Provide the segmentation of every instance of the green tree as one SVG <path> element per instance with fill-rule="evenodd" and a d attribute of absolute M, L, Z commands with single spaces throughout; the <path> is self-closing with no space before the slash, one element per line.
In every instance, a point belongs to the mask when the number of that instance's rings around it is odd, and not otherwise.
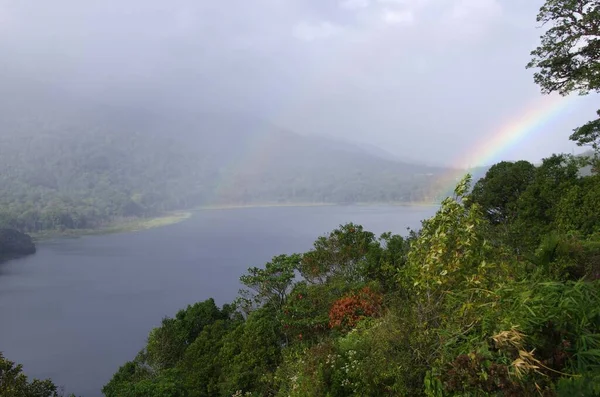
<path fill-rule="evenodd" d="M 600 151 L 600 109 L 597 112 L 599 118 L 591 121 L 580 127 L 576 129 L 570 137 L 571 140 L 576 141 L 579 146 L 591 146 L 594 150 L 596 154 L 596 158 L 591 159 L 597 161 L 597 156 Z M 595 167 L 595 171 L 598 172 L 596 163 Z"/>
<path fill-rule="evenodd" d="M 139 362 L 130 362 L 121 367 L 108 384 L 103 387 L 102 392 L 107 397 L 187 397 L 188 395 L 182 382 L 180 373 L 174 369 L 170 369 L 159 374 L 147 372 Z"/>
<path fill-rule="evenodd" d="M 574 91 L 584 94 L 600 90 L 600 3 L 596 0 L 548 0 L 541 8 L 537 18 L 538 22 L 552 25 L 541 37 L 541 44 L 531 54 L 533 58 L 527 66 L 531 68 L 540 68 L 534 75 L 535 82 L 541 86 L 544 92 L 549 93 L 557 91 L 564 95 Z"/>
<path fill-rule="evenodd" d="M 600 91 L 600 3 L 596 0 L 546 0 L 537 17 L 537 21 L 551 26 L 541 37 L 541 44 L 531 53 L 532 59 L 526 67 L 539 69 L 534 75 L 534 80 L 542 89 L 544 93 L 558 92 L 563 95 L 578 91 L 581 95 Z M 570 139 L 577 141 L 579 145 L 592 144 L 597 150 L 600 125 L 600 117 L 575 130 Z"/>
<path fill-rule="evenodd" d="M 572 187 L 565 192 L 556 204 L 555 217 L 556 228 L 564 232 L 577 232 L 583 235 L 589 235 L 595 232 L 600 232 L 600 174 L 583 178 L 579 178 Z"/>
<path fill-rule="evenodd" d="M 511 226 L 518 237 L 516 248 L 520 251 L 535 248 L 539 243 L 541 238 L 552 230 L 556 225 L 557 205 L 569 189 L 578 183 L 580 162 L 571 156 L 565 155 L 554 155 L 543 160 L 542 164 L 536 168 L 534 179 L 520 196 L 516 205 L 516 218 Z"/>
<path fill-rule="evenodd" d="M 220 387 L 220 375 L 224 368 L 229 363 L 223 362 L 221 355 L 221 350 L 229 333 L 235 333 L 238 326 L 242 326 L 244 322 L 239 319 L 231 320 L 219 320 L 203 329 L 196 339 L 186 351 L 184 357 L 179 366 L 185 375 L 185 383 L 186 389 L 191 396 L 207 397 L 219 395 Z"/>
<path fill-rule="evenodd" d="M 58 397 L 57 388 L 50 380 L 39 380 L 35 379 L 29 383 L 27 376 L 22 371 L 22 366 L 6 359 L 0 351 L 0 396 L 5 397 Z"/>
<path fill-rule="evenodd" d="M 219 309 L 212 298 L 205 301 L 190 305 L 184 310 L 179 310 L 174 318 L 167 318 L 163 319 L 161 326 L 152 330 L 148 338 L 147 346 L 144 355 L 147 363 L 155 370 L 160 370 L 174 367 L 181 358 L 188 346 L 192 343 L 204 328 L 218 320 L 223 320 L 228 318 L 232 311 L 231 307 L 226 305 L 222 310 Z"/>
<path fill-rule="evenodd" d="M 304 254 L 300 266 L 300 272 L 305 279 L 312 283 L 324 283 L 332 278 L 341 277 L 348 281 L 359 281 L 365 279 L 365 268 L 369 252 L 376 248 L 379 244 L 374 234 L 364 230 L 362 226 L 348 223 L 332 231 L 327 237 L 321 236 L 315 242 L 312 250 Z"/>
<path fill-rule="evenodd" d="M 290 255 L 280 255 L 275 257 L 262 268 L 255 267 L 248 269 L 248 274 L 241 276 L 240 281 L 253 291 L 251 298 L 255 303 L 260 305 L 269 304 L 273 305 L 279 311 L 285 303 L 288 295 L 293 286 L 293 282 L 295 275 L 295 271 L 298 267 L 302 256 L 296 254 Z M 242 291 L 245 296 L 251 291 Z"/>
<path fill-rule="evenodd" d="M 484 178 L 480 179 L 474 186 L 471 196 L 471 202 L 479 204 L 484 209 L 486 217 L 494 224 L 505 223 L 514 217 L 516 203 L 521 195 L 533 181 L 535 176 L 535 166 L 527 161 L 518 161 L 516 162 L 501 162 L 492 166 L 487 172 Z"/>
<path fill-rule="evenodd" d="M 401 236 L 387 232 L 382 234 L 379 240 L 379 245 L 374 244 L 367 255 L 367 259 L 364 268 L 364 274 L 367 281 L 377 281 L 382 289 L 386 291 L 393 291 L 397 290 L 397 283 L 394 282 L 394 277 L 406 264 L 411 240 L 415 237 L 404 238 Z"/>
<path fill-rule="evenodd" d="M 273 395 L 272 385 L 274 372 L 281 361 L 281 350 L 284 343 L 284 337 L 281 331 L 281 323 L 277 319 L 272 307 L 263 307 L 251 313 L 244 323 L 225 336 L 222 347 L 219 353 L 219 359 L 221 363 L 220 388 L 222 396 L 231 396 L 239 390 L 243 392 L 254 392 L 261 396 L 268 396 Z"/>

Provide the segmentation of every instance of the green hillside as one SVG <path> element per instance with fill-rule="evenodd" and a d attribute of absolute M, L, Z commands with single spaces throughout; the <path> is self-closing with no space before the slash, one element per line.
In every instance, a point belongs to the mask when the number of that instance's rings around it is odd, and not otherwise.
<path fill-rule="evenodd" d="M 153 216 L 165 211 L 183 209 L 204 205 L 290 203 L 412 202 L 436 199 L 432 182 L 444 169 L 414 165 L 382 159 L 370 154 L 339 149 L 329 142 L 284 131 L 261 121 L 236 115 L 201 112 L 195 114 L 126 109 L 89 104 L 53 105 L 50 98 L 42 100 L 16 102 L 3 108 L 0 120 L 0 225 L 30 232 L 52 229 L 97 227 L 109 221 L 125 217 Z"/>

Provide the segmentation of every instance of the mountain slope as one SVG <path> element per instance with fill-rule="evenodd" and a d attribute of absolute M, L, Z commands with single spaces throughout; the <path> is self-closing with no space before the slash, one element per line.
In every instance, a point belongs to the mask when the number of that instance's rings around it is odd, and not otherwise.
<path fill-rule="evenodd" d="M 315 137 L 302 136 L 249 117 L 215 112 L 188 112 L 119 107 L 72 101 L 54 100 L 52 95 L 20 94 L 1 102 L 0 117 L 0 224 L 29 231 L 45 229 L 94 227 L 116 217 L 143 216 L 170 210 L 209 204 L 241 204 L 287 202 L 327 202 L 332 203 L 410 201 L 431 200 L 431 181 L 444 169 L 391 161 L 364 152 L 347 150 Z"/>

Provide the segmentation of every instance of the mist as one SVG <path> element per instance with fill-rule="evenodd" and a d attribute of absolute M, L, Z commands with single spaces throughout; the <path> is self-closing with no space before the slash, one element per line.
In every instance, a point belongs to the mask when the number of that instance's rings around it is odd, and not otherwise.
<path fill-rule="evenodd" d="M 85 101 L 162 112 L 167 110 L 210 111 L 255 117 L 300 134 L 316 134 L 376 145 L 401 158 L 448 166 L 504 125 L 522 114 L 542 96 L 525 66 L 541 32 L 534 19 L 542 1 L 452 0 L 406 0 L 284 1 L 272 0 L 211 2 L 139 0 L 91 2 L 60 0 L 50 2 L 3 0 L 0 4 L 0 86 L 17 86 L 19 91 L 51 90 L 54 102 L 73 97 L 75 102 Z M 594 109 L 589 98 L 579 100 L 558 116 L 557 121 L 523 137 L 522 144 L 497 155 L 503 159 L 524 159 L 536 161 L 554 152 L 578 150 L 566 139 L 572 129 L 592 118 Z"/>

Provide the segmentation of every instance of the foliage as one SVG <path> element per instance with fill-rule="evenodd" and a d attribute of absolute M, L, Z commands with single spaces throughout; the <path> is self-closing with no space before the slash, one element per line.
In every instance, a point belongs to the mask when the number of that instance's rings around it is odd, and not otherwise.
<path fill-rule="evenodd" d="M 374 317 L 379 315 L 381 311 L 382 299 L 381 295 L 372 291 L 369 287 L 365 287 L 360 290 L 344 296 L 334 302 L 329 312 L 329 324 L 330 328 L 334 328 L 342 330 L 349 330 L 353 328 L 362 320 L 367 317 Z"/>
<path fill-rule="evenodd" d="M 150 333 L 147 347 L 131 362 L 122 367 L 104 389 L 105 395 L 272 396 L 325 396 L 452 395 L 473 396 L 568 395 L 572 393 L 595 393 L 595 375 L 600 367 L 600 280 L 600 244 L 595 211 L 600 178 L 579 175 L 580 163 L 572 157 L 554 155 L 536 168 L 525 162 L 494 165 L 470 195 L 470 176 L 459 183 L 454 196 L 446 199 L 435 216 L 422 222 L 422 229 L 405 237 L 385 233 L 379 238 L 351 222 L 318 239 L 307 253 L 276 256 L 262 268 L 253 267 L 240 279 L 248 288 L 237 301 L 250 304 L 217 308 L 211 300 L 188 307 Z"/>
<path fill-rule="evenodd" d="M 480 179 L 474 186 L 471 196 L 471 202 L 479 204 L 483 209 L 486 217 L 494 224 L 507 222 L 511 219 L 515 217 L 516 204 L 520 196 L 534 180 L 535 174 L 535 167 L 531 163 L 524 161 L 516 162 L 501 162 L 492 166 L 487 172 L 484 178 Z"/>
<path fill-rule="evenodd" d="M 217 307 L 211 300 L 188 307 L 153 331 L 144 350 L 116 373 L 104 389 L 105 395 L 154 395 L 224 396 L 241 395 L 284 396 L 490 395 L 505 396 L 594 393 L 596 373 L 600 366 L 600 240 L 596 219 L 599 176 L 579 176 L 580 161 L 572 157 L 553 155 L 536 168 L 525 162 L 501 163 L 493 167 L 470 195 L 470 176 L 459 183 L 453 197 L 445 199 L 436 215 L 422 222 L 422 229 L 405 237 L 385 233 L 379 238 L 355 224 L 342 225 L 326 236 L 319 237 L 310 252 L 276 256 L 262 268 L 253 267 L 240 279 L 248 288 L 237 301 L 251 305 Z"/>
<path fill-rule="evenodd" d="M 518 198 L 515 208 L 516 216 L 513 222 L 508 227 L 508 234 L 512 234 L 511 245 L 520 253 L 535 248 L 539 243 L 541 237 L 549 233 L 556 228 L 558 208 L 557 204 L 579 180 L 579 170 L 582 165 L 581 161 L 571 156 L 563 155 L 554 155 L 543 160 L 541 165 L 536 168 L 533 180 Z M 570 208 L 575 203 L 569 203 Z"/>
<path fill-rule="evenodd" d="M 541 86 L 543 92 L 547 93 L 558 92 L 563 95 L 576 91 L 583 95 L 592 92 L 600 92 L 600 23 L 600 4 L 595 0 L 547 0 L 541 8 L 537 18 L 538 22 L 551 25 L 541 38 L 541 43 L 531 54 L 533 58 L 527 67 L 539 69 L 534 75 L 535 82 Z M 576 129 L 570 138 L 580 145 L 591 145 L 598 151 L 599 138 L 600 118 L 588 123 Z"/>
<path fill-rule="evenodd" d="M 573 133 L 570 137 L 570 139 L 576 142 L 580 146 L 591 146 L 596 153 L 596 157 L 595 159 L 597 162 L 597 154 L 600 153 L 600 110 L 598 110 L 597 113 L 599 117 L 597 119 L 590 121 L 582 126 L 575 129 Z"/>
<path fill-rule="evenodd" d="M 149 335 L 146 349 L 142 354 L 147 364 L 154 370 L 159 370 L 169 368 L 173 368 L 182 357 L 185 351 L 190 344 L 194 342 L 204 327 L 213 323 L 218 320 L 223 320 L 228 318 L 231 310 L 228 306 L 224 306 L 223 310 L 219 310 L 212 298 L 205 301 L 188 306 L 186 310 L 181 310 L 176 314 L 175 318 L 167 318 L 163 319 L 161 326 L 152 330 Z"/>
<path fill-rule="evenodd" d="M 287 303 L 283 309 L 282 321 L 284 332 L 290 341 L 296 340 L 301 341 L 313 341 L 317 340 L 328 332 L 329 326 L 329 309 L 339 294 L 350 289 L 349 285 L 337 283 L 333 283 L 325 285 L 312 285 L 305 282 L 299 282 L 294 288 Z"/>
<path fill-rule="evenodd" d="M 222 365 L 220 380 L 220 395 L 229 396 L 240 390 L 245 392 L 250 391 L 262 396 L 268 396 L 274 394 L 272 388 L 274 373 L 281 360 L 281 347 L 284 341 L 280 323 L 275 316 L 272 309 L 266 307 L 259 309 L 252 313 L 244 323 L 226 336 L 219 354 Z"/>
<path fill-rule="evenodd" d="M 556 204 L 556 226 L 559 230 L 567 232 L 572 231 L 578 231 L 585 235 L 589 235 L 600 232 L 600 211 L 596 211 L 600 206 L 600 174 L 576 180 Z"/>
<path fill-rule="evenodd" d="M 93 229 L 124 218 L 151 217 L 169 211 L 186 209 L 206 205 L 247 204 L 392 202 L 434 201 L 432 179 L 427 174 L 442 174 L 442 168 L 413 165 L 381 159 L 366 153 L 351 153 L 319 140 L 277 130 L 261 122 L 214 115 L 145 113 L 139 114 L 134 110 L 102 109 L 82 104 L 85 110 L 54 109 L 54 103 L 38 103 L 34 99 L 11 112 L 10 106 L 19 106 L 10 100 L 0 111 L 0 227 L 12 228 L 25 232 L 35 232 L 71 229 Z M 240 163 L 240 159 L 254 158 L 254 151 L 270 147 L 259 163 Z"/>
<path fill-rule="evenodd" d="M 219 395 L 220 379 L 223 368 L 227 363 L 222 360 L 220 353 L 227 336 L 231 333 L 237 336 L 236 327 L 241 326 L 241 321 L 235 321 L 219 320 L 214 323 L 204 328 L 193 343 L 188 348 L 179 366 L 184 374 L 185 387 L 189 394 L 195 396 L 210 396 Z"/>
<path fill-rule="evenodd" d="M 265 265 L 264 269 L 255 267 L 248 269 L 248 274 L 241 277 L 240 281 L 245 285 L 253 290 L 254 294 L 251 300 L 255 303 L 261 305 L 269 304 L 280 310 L 285 303 L 292 287 L 296 269 L 298 268 L 300 260 L 300 255 L 294 254 L 292 255 L 280 255 L 275 257 Z M 245 296 L 249 295 L 249 291 L 242 291 Z"/>
<path fill-rule="evenodd" d="M 302 276 L 311 283 L 324 283 L 333 278 L 339 277 L 351 281 L 364 281 L 369 252 L 377 247 L 377 241 L 374 234 L 363 230 L 362 226 L 349 223 L 333 231 L 326 237 L 322 236 L 315 241 L 313 250 L 304 254 L 299 269 Z"/>
<path fill-rule="evenodd" d="M 0 395 L 4 397 L 58 397 L 57 388 L 50 380 L 41 380 L 35 379 L 29 383 L 27 376 L 22 371 L 22 366 L 6 359 L 0 351 Z"/>
<path fill-rule="evenodd" d="M 423 221 L 420 231 L 410 231 L 406 237 L 384 233 L 379 238 L 359 225 L 348 223 L 317 239 L 307 253 L 274 256 L 264 267 L 252 267 L 239 280 L 247 287 L 232 304 L 218 308 L 212 299 L 189 306 L 150 332 L 146 346 L 131 361 L 120 367 L 102 391 L 107 396 L 328 396 L 553 396 L 600 395 L 600 176 L 581 172 L 590 161 L 566 155 L 551 155 L 537 167 L 525 161 L 502 162 L 491 167 L 470 193 L 471 177 L 467 175 L 431 218 Z M 398 169 L 382 161 L 357 166 L 354 155 L 332 158 L 295 136 L 295 145 L 278 145 L 263 175 L 252 170 L 215 172 L 222 158 L 197 156 L 219 148 L 207 139 L 207 152 L 189 151 L 185 141 L 155 141 L 159 135 L 138 136 L 119 146 L 116 133 L 85 133 L 85 144 L 61 147 L 70 133 L 54 126 L 44 139 L 28 135 L 36 150 L 31 153 L 31 164 L 18 162 L 12 149 L 23 143 L 12 135 L 0 135 L 0 158 L 22 166 L 0 175 L 0 184 L 12 187 L 0 192 L 0 223 L 26 230 L 88 227 L 118 216 L 142 216 L 173 207 L 183 207 L 212 200 L 247 203 L 266 199 L 353 202 L 367 198 L 394 200 L 400 197 L 429 196 L 418 177 L 389 177 Z M 545 92 L 600 91 L 600 5 L 597 1 L 547 0 L 537 20 L 551 24 L 529 66 L 539 69 L 534 78 Z M 56 388 L 49 380 L 28 383 L 19 366 L 0 357 L 0 395 L 56 396 Z M 598 120 L 577 129 L 571 138 L 598 148 Z M 180 154 L 184 161 L 173 165 L 156 147 Z M 392 193 L 400 180 L 419 194 Z M 215 196 L 203 195 L 225 176 L 226 182 Z M 261 137 L 279 142 L 280 134 L 266 134 Z M 318 153 L 320 162 L 306 162 L 307 156 Z M 281 170 L 288 161 L 296 170 Z"/>
<path fill-rule="evenodd" d="M 528 66 L 542 69 L 535 73 L 535 81 L 547 92 L 557 91 L 564 94 L 573 91 L 584 93 L 600 90 L 600 28 L 598 24 L 600 17 L 600 5 L 594 0 L 547 0 L 540 10 L 536 21 L 546 24 L 550 22 L 551 26 L 541 38 L 541 45 L 532 52 L 533 58 Z"/>

